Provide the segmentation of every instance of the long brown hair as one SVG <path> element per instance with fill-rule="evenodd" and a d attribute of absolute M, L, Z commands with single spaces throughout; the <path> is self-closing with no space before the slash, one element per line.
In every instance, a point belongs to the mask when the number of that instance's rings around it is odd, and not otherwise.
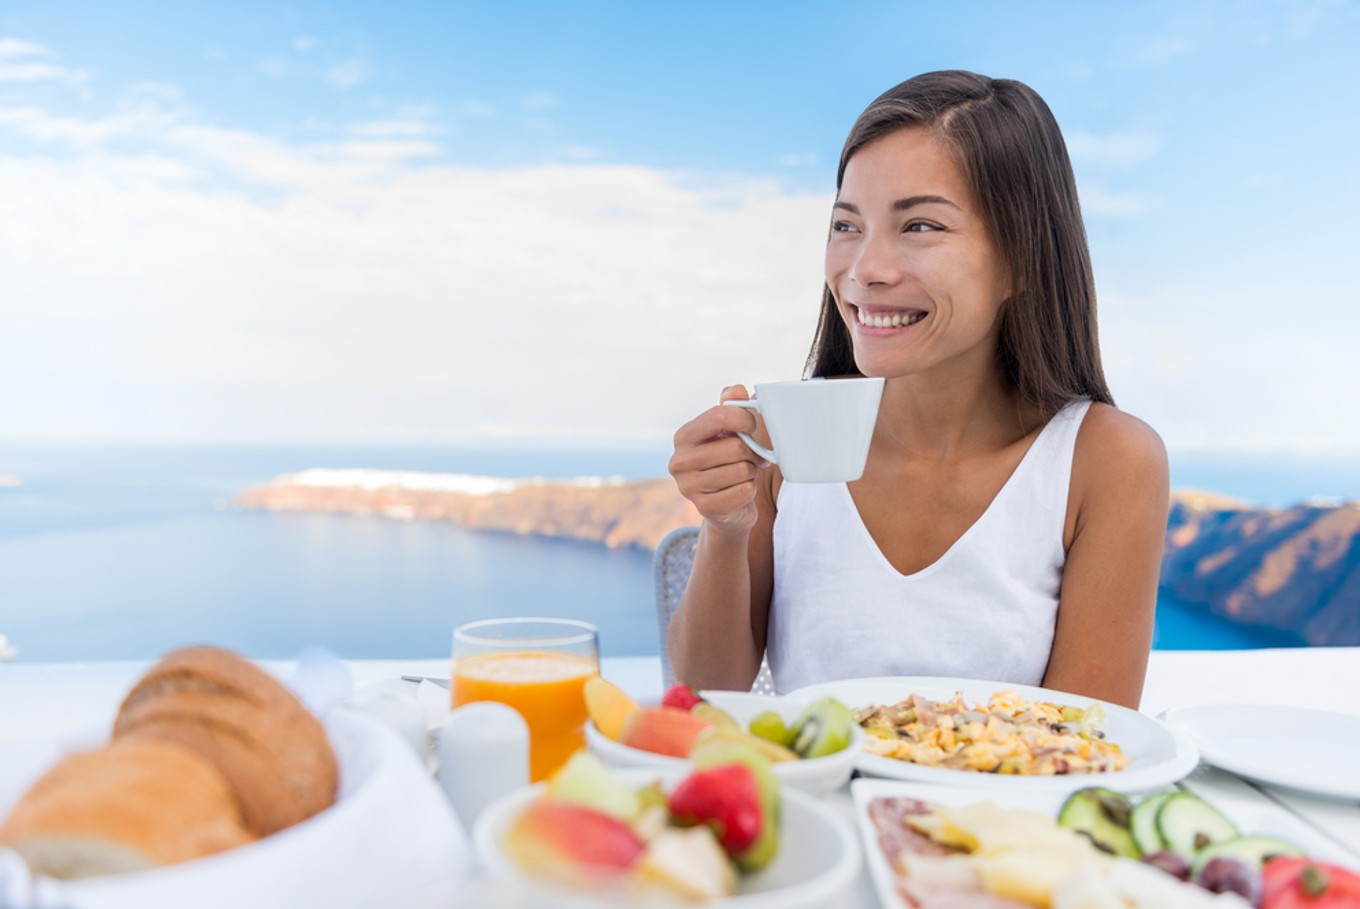
<path fill-rule="evenodd" d="M 1094 282 L 1073 172 L 1061 132 L 1048 106 L 1031 88 L 1017 81 L 991 78 L 964 71 L 943 71 L 919 75 L 885 92 L 862 113 L 851 130 L 841 155 L 835 184 L 839 193 L 848 161 L 859 149 L 876 139 L 905 128 L 923 127 L 934 131 L 955 154 L 999 250 L 1015 291 L 1003 304 L 998 355 L 1003 378 L 1026 401 L 1051 414 L 1073 399 L 1086 397 L 1113 405 L 1099 357 Z M 807 377 L 856 374 L 851 337 L 838 312 L 829 287 L 824 287 L 820 320 L 805 370 Z"/>

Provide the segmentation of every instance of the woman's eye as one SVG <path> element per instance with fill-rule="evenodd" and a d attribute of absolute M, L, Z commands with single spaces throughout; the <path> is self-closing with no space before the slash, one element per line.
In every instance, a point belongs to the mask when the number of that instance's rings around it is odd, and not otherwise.
<path fill-rule="evenodd" d="M 831 228 L 833 232 L 845 233 L 852 232 L 856 230 L 855 226 L 845 221 L 841 221 L 833 221 Z"/>
<path fill-rule="evenodd" d="M 942 229 L 937 225 L 929 222 L 919 221 L 911 221 L 903 228 L 907 232 L 923 232 L 936 231 Z"/>

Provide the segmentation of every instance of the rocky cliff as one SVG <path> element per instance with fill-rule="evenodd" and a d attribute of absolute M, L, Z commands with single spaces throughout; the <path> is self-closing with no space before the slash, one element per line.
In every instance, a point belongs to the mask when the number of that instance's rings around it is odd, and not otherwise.
<path fill-rule="evenodd" d="M 698 513 L 678 493 L 669 478 L 632 483 L 591 478 L 570 481 L 506 480 L 450 474 L 421 474 L 375 471 L 338 471 L 314 470 L 282 477 L 267 485 L 246 490 L 233 498 L 232 506 L 249 510 L 325 512 L 453 522 L 472 529 L 574 539 L 601 543 L 612 548 L 632 547 L 650 551 L 674 528 L 699 523 Z"/>
<path fill-rule="evenodd" d="M 1207 493 L 1177 492 L 1173 496 L 1161 574 L 1162 587 L 1180 600 L 1232 621 L 1290 632 L 1309 644 L 1360 645 L 1360 503 L 1305 504 L 1282 510 L 1263 510 Z M 698 513 L 678 494 L 670 478 L 631 483 L 594 478 L 570 481 L 510 480 L 443 474 L 315 470 L 282 477 L 268 485 L 243 491 L 233 501 L 234 507 L 275 511 L 313 511 L 453 522 L 472 529 L 577 539 L 650 551 L 674 528 L 698 523 Z"/>
<path fill-rule="evenodd" d="M 1309 644 L 1360 645 L 1360 503 L 1304 504 L 1285 509 L 1257 509 L 1221 498 L 1198 493 L 1178 493 L 1173 498 L 1161 573 L 1162 586 L 1178 598 L 1233 621 L 1291 632 Z"/>

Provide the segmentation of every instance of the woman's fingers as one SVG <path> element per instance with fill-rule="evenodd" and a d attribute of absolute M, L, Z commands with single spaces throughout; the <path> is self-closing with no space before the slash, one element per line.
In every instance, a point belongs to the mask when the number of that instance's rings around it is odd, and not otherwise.
<path fill-rule="evenodd" d="M 708 409 L 678 429 L 673 439 L 675 450 L 701 445 L 713 439 L 740 432 L 751 433 L 756 429 L 756 418 L 752 412 L 743 408 L 723 406 L 719 405 Z"/>
<path fill-rule="evenodd" d="M 735 436 L 726 436 L 713 439 L 695 446 L 678 447 L 674 453 L 669 466 L 672 475 L 683 473 L 698 473 L 726 465 L 741 463 L 759 464 L 759 459 L 746 445 L 741 439 Z"/>
<path fill-rule="evenodd" d="M 726 526 L 749 528 L 755 518 L 756 474 L 765 463 L 735 434 L 755 432 L 757 423 L 754 413 L 744 408 L 720 405 L 707 410 L 681 427 L 674 436 L 674 452 L 668 466 L 681 494 L 692 503 L 706 520 Z M 723 390 L 719 400 L 745 400 L 749 396 L 743 386 L 731 386 Z"/>
<path fill-rule="evenodd" d="M 700 471 L 693 475 L 694 488 L 697 493 L 710 495 L 723 492 L 731 488 L 744 485 L 754 480 L 758 469 L 754 461 L 742 460 L 732 463 L 727 463 L 705 470 Z"/>

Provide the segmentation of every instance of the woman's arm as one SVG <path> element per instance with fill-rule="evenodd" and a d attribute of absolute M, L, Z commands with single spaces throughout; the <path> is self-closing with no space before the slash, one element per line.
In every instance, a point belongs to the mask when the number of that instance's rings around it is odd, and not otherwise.
<path fill-rule="evenodd" d="M 1093 404 L 1079 433 L 1074 458 L 1067 528 L 1068 549 L 1053 646 L 1043 686 L 1137 708 L 1141 697 L 1152 636 L 1158 584 L 1169 506 L 1169 474 L 1165 447 L 1156 433 L 1144 423 L 1107 405 Z"/>
<path fill-rule="evenodd" d="M 758 673 L 765 646 L 769 604 L 773 584 L 772 537 L 773 513 L 772 473 L 732 432 L 755 431 L 755 415 L 744 409 L 717 406 L 678 430 L 670 469 L 682 494 L 692 502 L 703 517 L 693 568 L 684 594 L 668 629 L 668 649 L 677 679 L 695 687 L 748 690 Z M 724 391 L 722 400 L 747 398 L 745 390 L 739 386 Z"/>

